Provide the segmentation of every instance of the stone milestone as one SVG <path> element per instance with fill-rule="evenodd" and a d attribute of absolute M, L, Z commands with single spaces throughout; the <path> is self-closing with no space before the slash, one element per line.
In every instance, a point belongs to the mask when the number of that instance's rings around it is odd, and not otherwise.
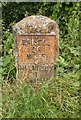
<path fill-rule="evenodd" d="M 34 15 L 25 18 L 16 24 L 14 28 L 14 52 L 16 64 L 17 74 L 17 79 L 26 79 L 30 81 L 35 81 L 40 82 L 40 81 L 48 79 L 54 76 L 54 64 L 58 55 L 58 50 L 59 50 L 58 46 L 59 36 L 59 31 L 57 23 L 49 18 L 44 16 L 34 16 Z"/>

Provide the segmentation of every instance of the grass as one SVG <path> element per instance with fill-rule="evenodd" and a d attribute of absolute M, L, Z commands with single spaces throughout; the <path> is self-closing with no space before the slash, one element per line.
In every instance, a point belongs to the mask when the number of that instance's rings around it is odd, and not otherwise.
<path fill-rule="evenodd" d="M 5 82 L 3 85 L 2 91 L 3 99 L 3 104 L 2 113 L 3 118 L 40 118 L 79 118 L 79 92 L 78 94 L 79 87 L 79 83 L 77 79 L 77 74 L 72 75 L 70 74 L 66 75 L 62 76 L 64 77 L 51 78 L 53 79 L 48 80 L 42 84 L 40 85 L 32 85 L 30 84 L 26 81 L 15 82 L 12 84 Z"/>

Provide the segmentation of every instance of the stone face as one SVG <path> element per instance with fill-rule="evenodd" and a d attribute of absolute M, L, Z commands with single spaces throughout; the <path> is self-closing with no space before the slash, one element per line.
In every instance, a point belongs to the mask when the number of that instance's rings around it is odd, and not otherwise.
<path fill-rule="evenodd" d="M 18 79 L 29 79 L 31 81 L 37 81 L 44 80 L 50 78 L 54 76 L 54 64 L 58 55 L 58 47 L 59 33 L 58 26 L 55 21 L 54 21 L 49 18 L 42 16 L 30 16 L 25 18 L 16 24 L 14 28 L 15 45 L 14 49 L 15 47 L 14 53 L 16 62 L 17 76 Z"/>

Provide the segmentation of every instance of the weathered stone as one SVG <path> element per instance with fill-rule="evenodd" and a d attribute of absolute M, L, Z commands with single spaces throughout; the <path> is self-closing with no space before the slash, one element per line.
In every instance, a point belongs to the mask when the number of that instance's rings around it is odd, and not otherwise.
<path fill-rule="evenodd" d="M 16 24 L 14 28 L 15 45 L 15 49 L 14 53 L 16 62 L 17 76 L 18 79 L 29 79 L 31 81 L 38 81 L 47 79 L 54 76 L 54 64 L 58 55 L 58 47 L 59 35 L 59 31 L 58 26 L 55 21 L 51 20 L 52 19 L 39 15 L 41 16 L 30 16 L 25 18 Z"/>

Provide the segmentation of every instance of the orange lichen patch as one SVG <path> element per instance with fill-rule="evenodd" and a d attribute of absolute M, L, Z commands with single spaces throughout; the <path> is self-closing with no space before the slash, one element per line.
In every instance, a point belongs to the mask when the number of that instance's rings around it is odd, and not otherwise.
<path fill-rule="evenodd" d="M 32 35 L 28 36 L 30 35 L 26 35 L 20 36 L 22 35 L 17 35 L 18 51 L 19 51 L 18 54 L 18 64 L 22 66 L 19 69 L 19 74 L 23 79 L 28 78 L 35 79 L 37 76 L 37 78 L 41 78 L 41 75 L 43 80 L 46 75 L 46 74 L 51 75 L 55 74 L 54 73 L 53 69 L 52 69 L 51 65 L 52 66 L 55 60 L 54 60 L 56 56 L 57 52 L 56 37 L 52 35 Z M 38 70 L 37 68 L 35 69 L 36 64 L 38 66 Z M 47 65 L 45 68 L 44 65 Z M 24 42 L 21 41 L 25 40 L 24 41 Z M 50 67 L 51 67 L 51 69 L 49 68 Z M 49 65 L 49 67 L 47 66 Z M 33 68 L 34 66 L 34 70 Z"/>
<path fill-rule="evenodd" d="M 37 59 L 39 63 L 42 58 L 43 60 L 43 62 L 48 63 L 53 59 L 54 59 L 55 55 L 56 53 L 57 55 L 56 47 L 57 49 L 56 43 L 55 36 L 51 35 L 53 36 L 47 36 L 47 35 L 45 36 L 41 35 L 43 36 L 39 36 L 33 35 L 35 36 L 31 35 L 33 36 L 19 36 L 17 37 L 18 45 L 18 52 L 19 50 L 18 55 L 18 63 L 20 64 L 24 62 L 25 63 L 29 62 L 27 61 L 33 62 L 37 60 L 35 59 Z M 22 41 L 25 40 L 24 45 L 23 45 Z M 44 56 L 46 59 L 43 59 Z M 37 40 L 36 38 L 37 36 Z M 42 39 L 39 39 L 40 38 Z"/>

